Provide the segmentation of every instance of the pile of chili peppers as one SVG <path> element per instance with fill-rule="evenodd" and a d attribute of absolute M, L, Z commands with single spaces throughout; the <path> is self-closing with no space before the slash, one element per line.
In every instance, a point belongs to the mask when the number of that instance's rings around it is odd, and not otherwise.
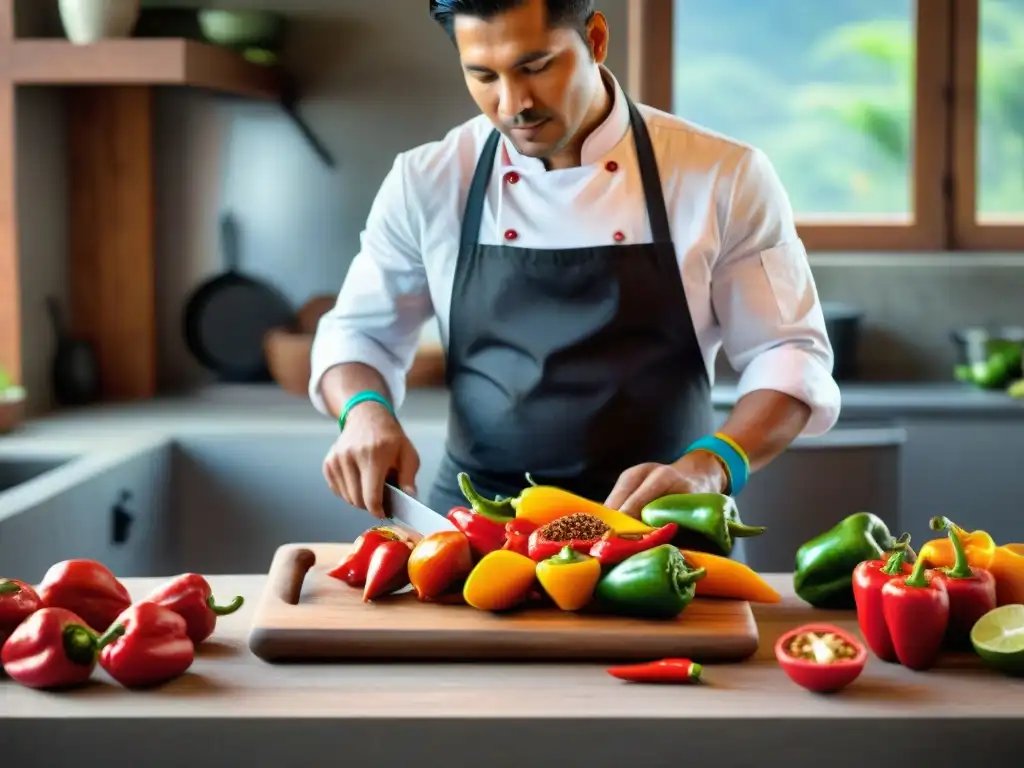
<path fill-rule="evenodd" d="M 380 600 L 411 587 L 418 599 L 427 602 L 464 603 L 483 610 L 502 611 L 535 599 L 547 600 L 563 611 L 577 611 L 596 604 L 613 613 L 652 619 L 670 619 L 679 615 L 695 596 L 695 584 L 707 575 L 704 568 L 691 565 L 675 543 L 684 528 L 725 536 L 729 526 L 741 525 L 726 507 L 712 509 L 706 500 L 686 511 L 679 499 L 674 500 L 674 518 L 653 527 L 560 489 L 532 484 L 517 499 L 485 498 L 463 472 L 457 480 L 469 506 L 452 508 L 447 516 L 457 530 L 434 533 L 414 542 L 402 532 L 385 526 L 371 528 L 358 537 L 343 559 L 327 574 L 361 591 L 364 603 Z"/>
<path fill-rule="evenodd" d="M 127 589 L 106 566 L 94 560 L 76 559 L 57 563 L 48 570 L 37 588 L 15 579 L 0 579 L 0 662 L 5 673 L 13 680 L 28 687 L 44 689 L 65 689 L 88 683 L 99 666 L 115 681 L 128 688 L 154 687 L 184 675 L 194 663 L 196 647 L 213 635 L 218 617 L 232 614 L 244 604 L 240 595 L 223 607 L 215 603 L 208 580 L 197 574 L 183 574 L 165 582 L 144 599 L 133 603 Z"/>
<path fill-rule="evenodd" d="M 898 548 L 884 559 L 864 560 L 853 571 L 853 590 L 859 626 L 867 644 L 880 660 L 900 664 L 914 670 L 924 670 L 933 667 L 944 649 L 970 648 L 970 631 L 977 620 L 997 606 L 996 578 L 991 571 L 971 563 L 965 541 L 970 539 L 965 531 L 944 517 L 935 517 L 929 522 L 932 530 L 946 530 L 953 561 L 943 568 L 931 557 L 937 542 L 930 542 L 923 548 L 912 568 L 906 563 L 908 548 Z"/>

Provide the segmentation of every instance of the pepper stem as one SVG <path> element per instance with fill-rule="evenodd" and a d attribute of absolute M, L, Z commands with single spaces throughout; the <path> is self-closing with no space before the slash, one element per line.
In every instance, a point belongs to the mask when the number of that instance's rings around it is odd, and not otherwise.
<path fill-rule="evenodd" d="M 928 560 L 922 557 L 918 558 L 911 573 L 905 581 L 906 585 L 912 587 L 920 587 L 927 588 L 931 585 L 925 573 Z"/>
<path fill-rule="evenodd" d="M 952 578 L 960 579 L 974 577 L 961 537 L 962 529 L 952 523 L 946 518 L 941 518 L 948 530 L 948 535 L 951 542 L 955 557 L 953 566 L 942 569 L 943 573 Z"/>
<path fill-rule="evenodd" d="M 966 533 L 965 531 L 954 523 L 949 518 L 942 516 L 934 516 L 929 521 L 929 526 L 933 531 L 950 530 L 955 530 L 957 533 L 962 535 Z"/>
<path fill-rule="evenodd" d="M 583 554 L 577 551 L 570 545 L 566 545 L 555 555 L 549 558 L 553 563 L 560 565 L 568 565 L 581 562 L 590 559 L 589 556 Z"/>
<path fill-rule="evenodd" d="M 765 533 L 768 527 L 762 526 L 753 526 L 734 521 L 728 521 L 727 526 L 729 534 L 734 538 L 742 538 L 755 537 Z"/>
<path fill-rule="evenodd" d="M 537 487 L 537 483 L 532 476 L 532 474 L 526 471 L 525 477 L 530 486 Z"/>
<path fill-rule="evenodd" d="M 0 595 L 13 594 L 21 591 L 20 585 L 13 581 L 9 580 L 0 582 Z"/>
<path fill-rule="evenodd" d="M 230 603 L 224 606 L 220 606 L 216 604 L 212 595 L 206 601 L 207 606 L 212 612 L 218 616 L 223 616 L 231 614 L 235 612 L 241 608 L 244 602 L 244 597 L 239 595 L 234 598 Z"/>
<path fill-rule="evenodd" d="M 507 500 L 499 502 L 488 499 L 478 492 L 472 483 L 467 473 L 461 471 L 457 477 L 460 490 L 475 512 L 496 522 L 507 522 L 515 516 L 512 512 L 514 500 Z"/>
<path fill-rule="evenodd" d="M 84 666 L 89 666 L 94 662 L 98 648 L 97 647 L 95 634 L 85 627 L 77 624 L 72 624 L 63 628 L 62 635 L 62 642 L 65 655 L 72 663 Z"/>
<path fill-rule="evenodd" d="M 885 565 L 882 567 L 881 572 L 887 575 L 899 575 L 902 571 L 902 567 L 906 557 L 906 552 L 902 549 L 897 549 L 888 559 Z"/>
<path fill-rule="evenodd" d="M 116 624 L 108 628 L 106 632 L 101 635 L 96 641 L 97 650 L 100 650 L 125 634 L 126 630 L 122 624 Z"/>

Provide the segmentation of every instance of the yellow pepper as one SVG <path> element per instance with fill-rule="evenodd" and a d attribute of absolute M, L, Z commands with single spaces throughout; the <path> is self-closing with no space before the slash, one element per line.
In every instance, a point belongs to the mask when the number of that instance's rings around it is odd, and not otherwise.
<path fill-rule="evenodd" d="M 952 523 L 948 523 L 960 537 L 970 566 L 990 571 L 996 580 L 997 600 L 998 605 L 1024 602 L 1024 544 L 997 546 L 989 533 L 980 530 L 968 533 Z M 927 560 L 930 567 L 952 567 L 955 558 L 950 537 L 928 541 L 918 553 L 918 557 Z M 941 530 L 941 518 L 933 518 L 930 524 L 933 530 Z"/>
<path fill-rule="evenodd" d="M 601 575 L 601 564 L 597 559 L 576 551 L 570 546 L 564 546 L 558 554 L 539 563 L 536 569 L 537 578 L 544 590 L 560 609 L 567 611 L 578 611 L 590 602 Z"/>
<path fill-rule="evenodd" d="M 705 569 L 705 577 L 696 583 L 696 596 L 730 599 L 761 603 L 781 603 L 781 595 L 755 571 L 744 564 L 728 558 L 705 552 L 682 550 L 684 557 L 693 567 Z"/>
<path fill-rule="evenodd" d="M 618 511 L 607 508 L 600 504 L 554 486 L 540 486 L 533 484 L 532 477 L 526 476 L 532 485 L 522 491 L 519 496 L 511 500 L 517 518 L 525 518 L 539 526 L 546 525 L 556 519 L 573 514 L 585 513 L 601 520 L 617 534 L 643 534 L 651 532 L 654 528 L 637 519 Z"/>
<path fill-rule="evenodd" d="M 466 579 L 463 588 L 463 598 L 468 605 L 481 610 L 494 611 L 503 611 L 514 607 L 525 600 L 532 590 L 536 579 L 536 563 L 527 556 L 508 550 L 495 550 L 484 556 L 475 566 Z"/>

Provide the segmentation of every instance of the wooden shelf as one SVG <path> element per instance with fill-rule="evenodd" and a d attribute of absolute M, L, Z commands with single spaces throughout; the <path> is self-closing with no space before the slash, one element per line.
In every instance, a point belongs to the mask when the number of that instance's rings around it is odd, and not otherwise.
<path fill-rule="evenodd" d="M 89 45 L 76 45 L 61 39 L 17 39 L 9 47 L 7 55 L 0 60 L 0 75 L 16 85 L 81 86 L 142 85 L 196 87 L 251 98 L 280 100 L 283 92 L 283 78 L 277 69 L 248 62 L 237 53 L 223 48 L 185 39 L 116 39 Z"/>

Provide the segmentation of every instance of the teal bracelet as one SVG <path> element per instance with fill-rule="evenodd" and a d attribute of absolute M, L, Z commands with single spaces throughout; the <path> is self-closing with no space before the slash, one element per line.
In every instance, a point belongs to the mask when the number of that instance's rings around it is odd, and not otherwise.
<path fill-rule="evenodd" d="M 372 390 L 364 390 L 351 397 L 344 405 L 338 419 L 339 430 L 343 430 L 348 415 L 353 408 L 358 405 L 365 402 L 376 402 L 386 407 L 391 414 L 395 416 L 394 408 L 386 398 L 377 392 Z"/>
<path fill-rule="evenodd" d="M 739 447 L 730 439 L 725 439 L 717 434 L 703 437 L 693 443 L 685 452 L 704 451 L 710 453 L 720 459 L 726 467 L 729 481 L 728 495 L 735 497 L 743 490 L 749 478 L 749 460 Z"/>

